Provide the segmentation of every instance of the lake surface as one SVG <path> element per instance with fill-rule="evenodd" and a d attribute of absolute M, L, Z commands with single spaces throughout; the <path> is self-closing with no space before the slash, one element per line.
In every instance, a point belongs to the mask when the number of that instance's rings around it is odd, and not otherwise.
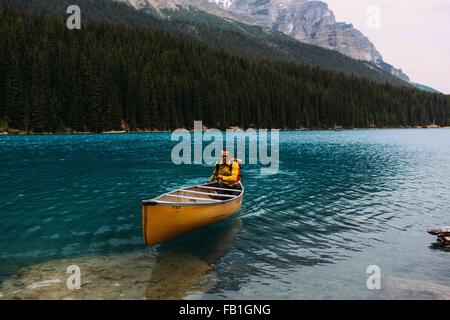
<path fill-rule="evenodd" d="M 175 142 L 171 142 L 169 133 L 102 135 L 64 135 L 0 136 L 0 281 L 6 283 L 13 275 L 43 263 L 47 269 L 65 259 L 87 263 L 91 258 L 110 257 L 128 276 L 157 273 L 159 260 L 178 268 L 169 275 L 175 283 L 190 283 L 178 297 L 217 299 L 229 298 L 246 299 L 352 299 L 411 298 L 433 299 L 450 297 L 450 252 L 434 244 L 436 239 L 425 232 L 428 227 L 450 225 L 450 129 L 416 130 L 360 130 L 337 132 L 280 132 L 280 170 L 276 176 L 262 176 L 257 165 L 245 165 L 242 169 L 246 192 L 243 207 L 238 217 L 179 238 L 151 249 L 144 246 L 141 233 L 141 201 L 179 187 L 201 183 L 211 175 L 212 167 L 205 165 L 172 165 L 170 154 Z M 368 290 L 366 267 L 377 265 L 381 271 L 381 290 Z M 125 257 L 131 254 L 142 254 L 155 260 L 150 265 L 137 263 L 128 269 Z M 194 259 L 204 262 L 205 268 L 193 279 L 183 282 L 190 270 L 200 270 Z M 122 288 L 134 283 L 121 283 Z"/>

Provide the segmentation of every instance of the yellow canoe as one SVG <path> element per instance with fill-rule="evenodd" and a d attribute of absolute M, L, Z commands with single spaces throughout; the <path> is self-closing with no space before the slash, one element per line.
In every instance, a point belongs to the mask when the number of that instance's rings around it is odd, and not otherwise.
<path fill-rule="evenodd" d="M 204 184 L 180 189 L 164 194 L 154 199 L 142 201 L 142 212 L 143 234 L 145 243 L 150 246 L 157 244 L 193 230 L 221 221 L 233 215 L 239 211 L 243 201 L 244 189 L 241 183 L 238 189 L 226 189 L 214 187 L 214 184 Z"/>

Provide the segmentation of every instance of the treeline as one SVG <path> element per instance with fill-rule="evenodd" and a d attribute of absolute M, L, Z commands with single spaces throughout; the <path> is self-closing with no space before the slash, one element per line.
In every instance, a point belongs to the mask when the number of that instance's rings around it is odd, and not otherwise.
<path fill-rule="evenodd" d="M 3 9 L 0 13 L 0 119 L 5 119 L 10 127 L 29 132 L 89 131 L 96 132 L 127 129 L 132 130 L 192 128 L 194 120 L 202 120 L 208 127 L 225 128 L 232 126 L 268 128 L 323 128 L 338 125 L 346 127 L 379 127 L 422 126 L 431 123 L 450 125 L 450 100 L 448 96 L 428 93 L 409 88 L 378 84 L 362 79 L 293 63 L 269 61 L 239 57 L 189 42 L 168 33 L 142 28 L 108 24 L 103 22 L 91 22 L 84 24 L 81 31 L 71 31 L 66 28 L 64 20 Z"/>
<path fill-rule="evenodd" d="M 206 45 L 212 49 L 223 50 L 233 54 L 253 58 L 260 58 L 277 61 L 290 61 L 319 67 L 365 78 L 381 83 L 390 82 L 388 83 L 404 86 L 412 86 L 405 82 L 367 62 L 352 59 L 335 51 L 303 43 L 280 32 L 261 27 L 248 25 L 227 19 L 221 18 L 196 9 L 162 10 L 157 13 L 149 7 L 142 10 L 137 10 L 124 3 L 111 0 L 77 0 L 76 4 L 80 7 L 83 21 L 94 21 L 131 26 L 139 26 L 170 33 L 179 36 L 188 41 Z M 68 6 L 74 4 L 72 0 L 0 0 L 0 9 L 7 7 L 20 12 L 28 12 L 67 18 L 66 10 Z"/>

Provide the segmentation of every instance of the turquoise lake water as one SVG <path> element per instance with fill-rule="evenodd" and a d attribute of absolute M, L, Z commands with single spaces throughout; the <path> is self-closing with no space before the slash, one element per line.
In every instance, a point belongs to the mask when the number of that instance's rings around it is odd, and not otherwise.
<path fill-rule="evenodd" d="M 199 256 L 207 256 L 214 269 L 215 284 L 203 293 L 202 297 L 210 299 L 233 298 L 315 299 L 406 298 L 437 298 L 434 288 L 442 293 L 450 287 L 450 252 L 434 244 L 435 238 L 425 232 L 428 227 L 450 225 L 450 129 L 434 130 L 361 130 L 337 132 L 281 132 L 280 137 L 280 170 L 276 176 L 261 176 L 257 164 L 242 167 L 246 195 L 240 215 L 236 218 L 177 239 L 151 250 L 174 250 L 181 245 Z M 170 141 L 170 133 L 149 133 L 145 134 L 0 136 L 0 281 L 7 279 L 21 268 L 54 259 L 106 255 L 118 255 L 148 249 L 144 246 L 141 233 L 141 200 L 153 197 L 173 189 L 204 182 L 213 169 L 206 165 L 173 165 L 170 158 L 171 150 L 175 143 Z M 368 290 L 366 268 L 371 265 L 380 266 L 382 279 L 382 290 Z"/>

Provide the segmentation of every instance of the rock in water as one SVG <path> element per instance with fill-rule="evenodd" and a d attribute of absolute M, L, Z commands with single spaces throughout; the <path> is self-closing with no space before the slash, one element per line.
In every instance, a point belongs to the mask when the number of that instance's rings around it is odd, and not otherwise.
<path fill-rule="evenodd" d="M 386 286 L 383 290 L 389 297 L 387 298 L 399 299 L 397 298 L 405 299 L 409 299 L 436 300 L 450 300 L 450 287 L 445 285 L 435 283 L 427 281 L 414 279 L 407 279 L 389 276 L 386 282 Z"/>
<path fill-rule="evenodd" d="M 204 276 L 213 269 L 205 262 L 190 254 L 172 253 L 152 253 L 139 252 L 124 255 L 100 257 L 89 257 L 55 260 L 28 267 L 2 283 L 0 290 L 3 294 L 2 299 L 48 299 L 52 300 L 71 299 L 179 299 L 194 293 L 200 294 L 204 291 L 211 288 L 205 281 Z M 71 275 L 66 272 L 69 265 L 79 265 L 81 272 L 81 288 L 73 290 L 67 289 L 67 278 Z"/>
<path fill-rule="evenodd" d="M 428 233 L 434 235 L 450 235 L 450 227 L 442 227 L 440 228 L 431 228 L 427 230 Z"/>
<path fill-rule="evenodd" d="M 449 246 L 450 244 L 450 227 L 442 227 L 440 228 L 431 228 L 427 230 L 428 233 L 434 235 L 436 235 L 438 238 L 438 242 L 442 244 L 442 245 Z"/>
<path fill-rule="evenodd" d="M 229 251 L 236 236 L 242 228 L 242 220 L 238 218 L 203 229 L 172 242 L 158 247 L 161 249 L 150 252 L 142 251 L 122 255 L 95 257 L 85 257 L 50 261 L 24 268 L 16 274 L 2 283 L 0 290 L 3 294 L 2 299 L 179 299 L 196 297 L 212 289 L 217 281 L 212 266 Z M 67 271 L 67 266 L 78 265 L 81 273 L 81 288 L 77 290 L 70 290 L 67 286 L 67 280 L 70 275 Z M 200 240 L 203 246 L 197 246 Z"/>

